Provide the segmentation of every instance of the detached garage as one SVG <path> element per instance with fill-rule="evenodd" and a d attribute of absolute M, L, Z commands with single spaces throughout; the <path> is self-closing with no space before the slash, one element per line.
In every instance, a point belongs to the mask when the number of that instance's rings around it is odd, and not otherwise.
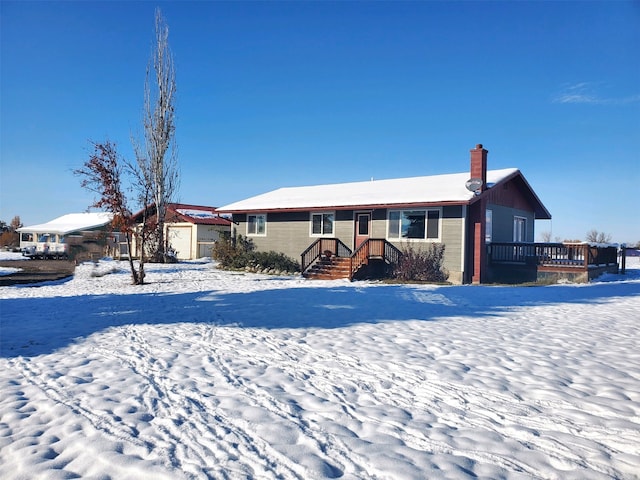
<path fill-rule="evenodd" d="M 176 252 L 177 258 L 182 259 L 191 259 L 192 247 L 193 244 L 192 235 L 194 229 L 194 225 L 182 226 L 176 226 L 172 225 L 167 227 L 167 233 L 166 237 L 169 248 Z M 208 255 L 198 255 L 199 257 L 204 256 L 210 256 Z"/>
<path fill-rule="evenodd" d="M 189 260 L 211 256 L 211 251 L 214 244 L 219 238 L 222 232 L 231 232 L 231 221 L 219 215 L 214 207 L 176 203 L 172 203 L 167 205 L 167 213 L 165 219 L 165 237 L 168 249 L 175 250 L 178 260 Z M 136 214 L 141 216 L 142 212 Z M 152 205 L 151 209 L 156 210 Z"/>
<path fill-rule="evenodd" d="M 174 250 L 179 260 L 189 260 L 211 256 L 211 250 L 214 244 L 219 239 L 221 232 L 230 232 L 231 221 L 215 212 L 216 207 L 172 203 L 168 205 L 166 219 L 166 236 L 168 247 Z"/>

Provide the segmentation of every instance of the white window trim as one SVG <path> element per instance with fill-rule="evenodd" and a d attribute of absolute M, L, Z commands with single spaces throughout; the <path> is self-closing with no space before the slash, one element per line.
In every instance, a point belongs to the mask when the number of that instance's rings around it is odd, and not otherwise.
<path fill-rule="evenodd" d="M 411 242 L 434 243 L 440 243 L 442 239 L 443 210 L 442 207 L 436 207 L 434 208 L 415 208 L 393 209 L 387 209 L 386 228 L 386 240 L 394 242 Z M 389 225 L 390 221 L 389 218 L 391 212 L 397 212 L 397 211 L 401 212 L 406 211 L 425 211 L 425 222 L 428 221 L 428 211 L 438 211 L 438 236 L 435 238 L 404 238 L 400 236 L 396 237 L 389 237 Z M 425 237 L 427 233 L 427 224 L 425 223 Z"/>
<path fill-rule="evenodd" d="M 486 209 L 485 214 L 485 241 L 486 243 L 490 243 L 492 242 L 493 220 L 493 214 L 492 216 L 493 210 L 491 209 Z"/>
<path fill-rule="evenodd" d="M 528 222 L 527 217 L 516 215 L 514 215 L 513 220 L 513 242 L 517 242 L 522 243 L 527 242 L 527 241 L 528 225 L 527 227 Z M 522 240 L 516 240 L 517 227 L 518 223 L 516 220 L 523 220 L 524 227 L 523 238 Z"/>
<path fill-rule="evenodd" d="M 265 213 L 263 214 L 247 214 L 246 219 L 246 236 L 249 237 L 266 237 L 267 235 L 267 214 Z M 249 218 L 251 216 L 260 217 L 264 217 L 264 233 L 250 233 L 249 230 L 249 223 L 250 225 Z"/>
<path fill-rule="evenodd" d="M 314 211 L 309 214 L 309 237 L 323 238 L 321 237 L 331 238 L 335 237 L 336 221 L 336 215 L 335 211 Z M 321 233 L 319 234 L 313 234 L 313 215 L 324 215 L 329 214 L 333 215 L 332 233 L 328 234 Z M 322 225 L 321 230 L 324 229 Z"/>

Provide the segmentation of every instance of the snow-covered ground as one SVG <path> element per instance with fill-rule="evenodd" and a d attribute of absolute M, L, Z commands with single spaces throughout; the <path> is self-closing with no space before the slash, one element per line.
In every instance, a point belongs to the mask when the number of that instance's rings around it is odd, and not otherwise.
<path fill-rule="evenodd" d="M 107 261 L 79 266 L 73 279 L 36 286 L 0 287 L 0 479 L 70 478 L 119 479 L 321 479 L 529 478 L 578 479 L 640 478 L 640 264 L 633 258 L 627 276 L 607 276 L 593 284 L 531 287 L 388 285 L 372 282 L 320 281 L 218 271 L 210 261 L 148 266 L 147 286 L 130 286 L 126 265 Z"/>

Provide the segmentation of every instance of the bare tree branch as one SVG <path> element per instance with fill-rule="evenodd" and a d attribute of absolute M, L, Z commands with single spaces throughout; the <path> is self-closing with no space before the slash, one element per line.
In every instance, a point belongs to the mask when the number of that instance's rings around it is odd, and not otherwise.
<path fill-rule="evenodd" d="M 157 261 L 165 261 L 165 250 L 164 227 L 167 204 L 171 202 L 179 187 L 179 173 L 175 140 L 175 104 L 176 88 L 174 64 L 168 41 L 169 29 L 163 19 L 160 9 L 156 9 L 155 24 L 155 41 L 153 53 L 146 71 L 144 95 L 144 110 L 143 123 L 144 147 L 134 140 L 133 144 L 139 168 L 143 175 L 145 183 L 151 188 L 152 200 L 156 210 L 156 249 L 154 257 Z"/>
<path fill-rule="evenodd" d="M 133 217 L 127 205 L 127 198 L 123 190 L 123 164 L 117 152 L 115 144 L 108 142 L 102 143 L 92 142 L 93 152 L 81 168 L 75 170 L 74 173 L 82 178 L 81 183 L 82 187 L 97 194 L 97 198 L 91 206 L 102 209 L 113 214 L 113 228 L 124 233 L 129 253 L 129 263 L 132 275 L 132 281 L 135 285 L 144 283 L 144 260 L 141 255 L 138 272 L 136 271 L 133 261 L 131 236 L 135 234 Z"/>

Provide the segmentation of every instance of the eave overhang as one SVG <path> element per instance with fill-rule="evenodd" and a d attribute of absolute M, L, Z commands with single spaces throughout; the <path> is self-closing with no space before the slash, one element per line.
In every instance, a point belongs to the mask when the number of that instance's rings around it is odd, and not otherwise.
<path fill-rule="evenodd" d="M 338 211 L 351 210 L 355 210 L 359 211 L 363 210 L 392 209 L 396 208 L 401 209 L 423 207 L 433 208 L 437 207 L 448 206 L 468 205 L 469 201 L 457 201 L 424 202 L 404 203 L 345 205 L 323 206 L 311 206 L 295 208 L 271 208 L 244 210 L 217 210 L 218 213 L 232 214 L 249 213 L 266 213 L 289 212 L 314 211 L 327 211 L 334 210 Z"/>
<path fill-rule="evenodd" d="M 489 196 L 492 189 L 506 184 L 511 181 L 521 184 L 519 186 L 520 190 L 533 208 L 536 219 L 549 220 L 552 218 L 551 214 L 541 201 L 522 173 L 518 170 L 507 176 L 494 184 L 488 189 L 473 197 L 468 203 L 472 204 Z"/>

